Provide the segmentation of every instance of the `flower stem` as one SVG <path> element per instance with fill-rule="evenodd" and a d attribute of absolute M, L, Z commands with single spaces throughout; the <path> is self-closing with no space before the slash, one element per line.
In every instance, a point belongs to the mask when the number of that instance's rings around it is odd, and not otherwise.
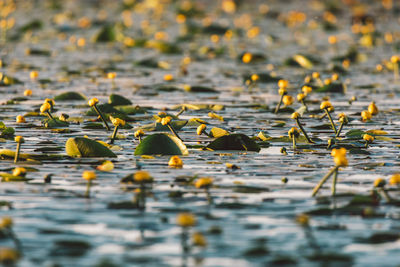
<path fill-rule="evenodd" d="M 283 100 L 284 94 L 282 94 L 280 99 L 276 107 L 274 112 L 275 114 L 278 113 L 279 110 Z"/>
<path fill-rule="evenodd" d="M 293 147 L 293 151 L 297 150 L 296 149 L 296 139 L 294 135 L 292 137 Z"/>
<path fill-rule="evenodd" d="M 317 186 L 315 186 L 312 193 L 312 197 L 313 197 L 317 194 L 319 190 L 323 185 L 329 178 L 329 177 L 340 167 L 336 166 L 330 170 L 329 173 L 326 174 L 320 181 Z"/>
<path fill-rule="evenodd" d="M 379 188 L 378 191 L 380 193 L 384 196 L 383 197 L 386 201 L 387 202 L 389 203 L 392 202 L 392 199 L 384 188 Z"/>
<path fill-rule="evenodd" d="M 14 164 L 15 162 L 16 164 L 19 159 L 20 151 L 21 143 L 17 143 L 16 151 L 14 160 Z"/>
<path fill-rule="evenodd" d="M 188 251 L 189 253 L 190 248 L 188 244 L 188 237 L 189 235 L 187 227 L 182 227 L 181 242 L 183 254 L 184 253 L 186 254 Z"/>
<path fill-rule="evenodd" d="M 170 130 L 176 137 L 182 141 L 183 141 L 179 136 L 175 130 L 169 122 L 167 125 Z"/>
<path fill-rule="evenodd" d="M 399 78 L 399 67 L 398 63 L 394 63 L 393 65 L 394 79 L 396 82 Z"/>
<path fill-rule="evenodd" d="M 116 139 L 117 132 L 119 127 L 117 126 L 115 126 L 113 133 L 111 137 L 110 144 L 113 144 L 114 142 L 115 137 Z"/>
<path fill-rule="evenodd" d="M 90 198 L 90 194 L 91 180 L 88 180 L 86 190 L 84 197 L 86 198 Z"/>
<path fill-rule="evenodd" d="M 338 168 L 336 168 L 334 174 L 333 173 L 332 189 L 332 196 L 335 196 L 336 192 L 336 186 L 338 174 Z"/>
<path fill-rule="evenodd" d="M 182 113 L 186 111 L 186 108 L 182 107 L 180 111 L 175 115 L 177 117 L 182 114 Z"/>
<path fill-rule="evenodd" d="M 340 125 L 338 130 L 335 136 L 335 137 L 339 137 L 340 134 L 343 128 L 344 124 L 344 123 L 343 121 Z"/>
<path fill-rule="evenodd" d="M 96 112 L 97 112 L 101 119 L 104 123 L 106 127 L 107 131 L 108 130 L 109 132 L 110 128 L 107 123 L 105 119 L 100 111 L 96 105 L 93 106 Z"/>
<path fill-rule="evenodd" d="M 55 120 L 54 119 L 49 110 L 45 111 L 47 112 L 47 114 L 51 120 Z"/>
<path fill-rule="evenodd" d="M 336 136 L 337 133 L 337 130 L 332 118 L 328 110 L 329 109 L 324 109 L 329 119 L 333 130 L 334 130 Z"/>
<path fill-rule="evenodd" d="M 307 140 L 308 143 L 314 143 L 308 136 L 305 130 L 300 122 L 298 118 L 297 117 L 296 122 L 297 124 L 300 129 Z"/>

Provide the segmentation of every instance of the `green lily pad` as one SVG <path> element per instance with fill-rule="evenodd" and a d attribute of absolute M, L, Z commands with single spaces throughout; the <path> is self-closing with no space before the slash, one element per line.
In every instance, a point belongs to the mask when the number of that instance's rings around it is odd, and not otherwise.
<path fill-rule="evenodd" d="M 186 147 L 181 140 L 174 136 L 167 134 L 161 133 L 157 133 L 148 136 L 138 145 L 135 151 L 135 155 L 187 155 L 188 151 Z"/>
<path fill-rule="evenodd" d="M 233 150 L 256 151 L 256 152 L 260 151 L 260 146 L 247 136 L 243 134 L 229 134 L 231 135 L 226 135 L 218 138 L 209 144 L 206 148 L 214 150 Z"/>
<path fill-rule="evenodd" d="M 43 22 L 37 19 L 35 19 L 25 24 L 19 28 L 18 29 L 19 32 L 23 32 L 36 30 L 40 30 L 43 26 Z"/>
<path fill-rule="evenodd" d="M 117 34 L 114 25 L 104 25 L 96 35 L 94 38 L 94 41 L 97 42 L 112 42 L 116 41 L 116 38 Z"/>
<path fill-rule="evenodd" d="M 282 78 L 278 76 L 274 76 L 269 73 L 263 72 L 261 73 L 256 73 L 257 76 L 258 74 L 259 80 L 258 78 L 257 82 L 266 83 L 273 83 L 277 82 Z M 245 81 L 251 79 L 252 74 L 247 74 L 242 76 Z"/>
<path fill-rule="evenodd" d="M 111 94 L 109 97 L 109 99 L 108 103 L 113 106 L 117 106 L 130 105 L 133 103 L 128 99 L 123 96 L 115 94 Z"/>
<path fill-rule="evenodd" d="M 150 124 L 144 125 L 142 127 L 135 129 L 135 131 L 140 129 L 146 131 L 170 131 L 170 130 L 167 125 L 163 125 L 159 122 L 155 122 Z M 179 130 L 186 126 L 188 122 L 187 120 L 174 120 L 176 121 L 171 121 L 170 123 L 174 129 L 175 130 Z"/>
<path fill-rule="evenodd" d="M 128 105 L 124 106 L 126 105 L 122 106 L 116 106 L 115 109 L 117 109 L 119 111 L 128 115 L 143 114 L 147 112 L 149 108 L 141 107 L 137 105 L 137 106 Z"/>
<path fill-rule="evenodd" d="M 69 123 L 65 121 L 63 121 L 57 118 L 51 119 L 49 118 L 44 121 L 44 126 L 47 128 L 61 127 L 65 127 L 69 126 Z"/>
<path fill-rule="evenodd" d="M 209 133 L 211 137 L 217 138 L 227 135 L 229 135 L 229 132 L 221 128 L 215 127 L 213 127 L 210 131 L 210 133 Z"/>
<path fill-rule="evenodd" d="M 27 181 L 32 180 L 22 176 L 15 176 L 11 174 L 7 173 L 0 173 L 1 181 L 2 182 L 23 182 Z"/>
<path fill-rule="evenodd" d="M 73 138 L 69 138 L 65 145 L 66 152 L 68 156 L 75 157 L 117 157 L 112 151 L 103 145 L 96 141 L 88 138 L 80 137 Z"/>
<path fill-rule="evenodd" d="M 345 86 L 344 88 L 343 83 L 330 83 L 332 84 L 325 85 L 316 89 L 315 91 L 318 92 L 323 92 L 340 93 L 345 93 Z"/>
<path fill-rule="evenodd" d="M 0 81 L 0 86 L 8 86 L 16 84 L 22 84 L 22 82 L 16 78 L 4 74 L 1 80 Z"/>
<path fill-rule="evenodd" d="M 259 52 L 252 53 L 250 52 L 252 56 L 251 61 L 248 63 L 258 63 L 265 62 L 267 60 L 267 56 Z M 246 52 L 242 52 L 238 57 L 238 61 L 242 62 L 242 59 L 244 55 Z"/>
<path fill-rule="evenodd" d="M 51 52 L 50 50 L 42 49 L 33 48 L 29 48 L 26 50 L 26 54 L 28 55 L 43 56 L 51 56 Z"/>
<path fill-rule="evenodd" d="M 214 89 L 210 87 L 203 86 L 197 85 L 191 85 L 193 86 L 189 86 L 185 87 L 185 91 L 191 92 L 194 93 L 220 93 Z"/>
<path fill-rule="evenodd" d="M 86 100 L 86 98 L 83 94 L 76 92 L 71 91 L 69 92 L 62 93 L 54 97 L 54 100 L 57 101 L 61 101 L 78 100 Z"/>
<path fill-rule="evenodd" d="M 319 63 L 319 60 L 309 55 L 300 54 L 296 54 L 292 56 L 292 57 L 285 60 L 284 65 L 290 66 L 294 66 L 301 67 L 307 69 L 312 69 L 314 65 L 315 64 Z"/>

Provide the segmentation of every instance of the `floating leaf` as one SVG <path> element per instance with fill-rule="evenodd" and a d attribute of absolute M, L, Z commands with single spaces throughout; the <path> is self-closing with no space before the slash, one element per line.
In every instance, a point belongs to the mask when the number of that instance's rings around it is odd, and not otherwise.
<path fill-rule="evenodd" d="M 216 138 L 221 137 L 227 135 L 229 135 L 229 132 L 221 128 L 215 127 L 213 127 L 210 131 L 210 136 Z"/>
<path fill-rule="evenodd" d="M 0 173 L 1 181 L 4 182 L 23 182 L 27 181 L 32 180 L 25 177 L 19 176 L 15 176 L 11 174 L 7 173 Z"/>
<path fill-rule="evenodd" d="M 314 90 L 317 92 L 323 92 L 340 93 L 345 93 L 345 86 L 344 88 L 343 83 L 341 83 L 335 82 L 337 83 L 333 83 L 326 85 L 325 85 Z"/>
<path fill-rule="evenodd" d="M 69 123 L 65 121 L 63 121 L 57 118 L 51 119 L 49 118 L 44 121 L 44 126 L 47 128 L 61 127 L 65 127 L 69 126 Z"/>
<path fill-rule="evenodd" d="M 96 35 L 94 38 L 94 41 L 97 42 L 112 42 L 116 41 L 116 38 L 117 34 L 114 25 L 104 25 Z"/>
<path fill-rule="evenodd" d="M 78 100 L 86 100 L 86 98 L 83 94 L 76 92 L 71 91 L 69 92 L 62 93 L 54 97 L 54 100 L 57 101 L 61 101 Z"/>
<path fill-rule="evenodd" d="M 282 79 L 281 77 L 272 75 L 273 74 L 262 72 L 264 73 L 256 73 L 257 76 L 258 74 L 258 78 L 257 82 L 266 83 L 273 83 L 277 82 L 281 79 Z M 251 79 L 251 77 L 254 73 L 250 74 L 247 74 L 243 76 L 243 79 L 246 81 Z"/>
<path fill-rule="evenodd" d="M 105 161 L 100 165 L 96 167 L 97 170 L 105 172 L 109 172 L 113 170 L 114 168 L 114 164 L 112 162 L 107 160 L 108 161 Z"/>
<path fill-rule="evenodd" d="M 235 150 L 254 151 L 258 152 L 260 149 L 259 145 L 247 136 L 243 134 L 229 134 L 231 135 L 226 135 L 218 138 L 209 144 L 206 148 L 214 150 Z"/>
<path fill-rule="evenodd" d="M 181 140 L 174 136 L 167 134 L 161 133 L 157 133 L 148 136 L 138 145 L 135 151 L 135 155 L 187 155 L 188 151 L 186 147 Z"/>
<path fill-rule="evenodd" d="M 75 157 L 116 157 L 116 155 L 109 149 L 103 145 L 96 141 L 88 138 L 80 137 L 76 137 L 74 138 L 69 138 L 65 145 L 66 152 L 68 156 Z"/>
<path fill-rule="evenodd" d="M 51 51 L 49 50 L 41 49 L 29 48 L 26 50 L 26 54 L 28 55 L 45 56 L 51 56 Z"/>
<path fill-rule="evenodd" d="M 115 94 L 111 94 L 109 97 L 109 99 L 108 103 L 113 106 L 117 106 L 130 105 L 133 103 L 128 99 L 123 96 Z"/>
<path fill-rule="evenodd" d="M 261 130 L 257 136 L 260 140 L 264 141 L 268 141 L 271 137 L 272 136 L 269 136 L 266 132 L 262 131 Z"/>
<path fill-rule="evenodd" d="M 365 132 L 372 135 L 385 135 L 389 134 L 385 131 L 381 130 L 369 130 Z"/>
<path fill-rule="evenodd" d="M 140 129 L 146 131 L 170 131 L 170 130 L 167 125 L 163 125 L 159 122 L 155 122 L 155 123 L 145 125 L 139 128 L 135 129 L 135 131 Z M 178 130 L 177 131 L 181 129 L 185 126 L 187 125 L 188 121 L 184 120 L 174 120 L 176 121 L 171 121 L 170 123 L 174 129 L 174 130 Z"/>
<path fill-rule="evenodd" d="M 187 85 L 185 86 L 184 87 L 185 91 L 191 92 L 194 93 L 220 93 L 214 89 L 210 87 L 203 86 L 197 85 Z"/>

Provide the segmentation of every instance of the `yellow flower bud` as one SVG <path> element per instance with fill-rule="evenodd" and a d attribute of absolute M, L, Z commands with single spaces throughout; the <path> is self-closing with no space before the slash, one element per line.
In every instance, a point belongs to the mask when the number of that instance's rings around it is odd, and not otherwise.
<path fill-rule="evenodd" d="M 196 181 L 195 186 L 197 188 L 207 188 L 211 186 L 213 182 L 213 179 L 209 177 L 204 177 L 200 178 Z"/>
<path fill-rule="evenodd" d="M 365 110 L 361 112 L 361 115 L 362 119 L 364 122 L 370 120 L 372 117 L 372 115 L 369 111 Z"/>
<path fill-rule="evenodd" d="M 161 119 L 161 123 L 162 125 L 166 125 L 170 123 L 172 119 L 172 117 L 168 116 L 166 117 L 165 117 Z"/>
<path fill-rule="evenodd" d="M 343 147 L 342 147 L 338 149 L 332 149 L 331 154 L 332 157 L 337 157 L 346 156 L 347 150 Z"/>
<path fill-rule="evenodd" d="M 108 73 L 107 74 L 107 78 L 110 79 L 115 79 L 117 75 L 116 72 L 110 72 Z"/>
<path fill-rule="evenodd" d="M 28 89 L 27 88 L 24 92 L 24 96 L 31 96 L 32 94 L 32 90 Z"/>
<path fill-rule="evenodd" d="M 88 101 L 88 105 L 92 107 L 96 105 L 99 101 L 97 98 L 93 98 Z"/>
<path fill-rule="evenodd" d="M 252 74 L 251 76 L 251 80 L 254 82 L 258 81 L 259 79 L 259 75 L 255 74 Z"/>
<path fill-rule="evenodd" d="M 370 115 L 375 115 L 379 113 L 377 112 L 379 112 L 377 107 L 375 103 L 376 102 L 371 102 L 369 106 L 368 107 L 368 111 L 372 114 Z"/>
<path fill-rule="evenodd" d="M 3 216 L 0 222 L 0 228 L 11 228 L 13 225 L 13 221 L 11 217 L 7 216 L 4 217 Z"/>
<path fill-rule="evenodd" d="M 300 118 L 300 114 L 297 112 L 295 112 L 291 114 L 291 118 L 293 119 L 297 119 Z"/>
<path fill-rule="evenodd" d="M 21 136 L 15 136 L 14 141 L 17 143 L 24 143 L 24 138 Z"/>
<path fill-rule="evenodd" d="M 312 87 L 308 86 L 306 86 L 306 85 L 302 87 L 302 92 L 306 95 L 310 94 L 312 91 Z"/>
<path fill-rule="evenodd" d="M 242 57 L 242 62 L 248 64 L 246 63 L 250 63 L 252 59 L 252 54 L 247 52 L 248 53 L 244 53 Z"/>
<path fill-rule="evenodd" d="M 92 180 L 96 179 L 96 173 L 93 171 L 84 171 L 82 174 L 82 178 L 89 181 Z"/>
<path fill-rule="evenodd" d="M 368 134 L 364 134 L 363 136 L 363 140 L 364 140 L 369 143 L 372 143 L 374 141 L 374 137 Z"/>
<path fill-rule="evenodd" d="M 167 81 L 173 81 L 174 80 L 174 76 L 171 74 L 168 74 L 164 75 L 164 80 Z"/>
<path fill-rule="evenodd" d="M 309 224 L 309 216 L 305 214 L 301 214 L 297 216 L 296 217 L 296 222 L 301 225 L 304 226 L 308 226 Z"/>
<path fill-rule="evenodd" d="M 328 101 L 323 101 L 320 106 L 320 109 L 328 109 L 333 107 L 331 103 Z"/>
<path fill-rule="evenodd" d="M 339 75 L 336 73 L 334 73 L 334 75 L 333 73 L 331 77 L 332 81 L 338 81 L 339 79 Z"/>
<path fill-rule="evenodd" d="M 43 113 L 51 109 L 51 105 L 47 102 L 46 102 L 42 104 L 40 108 L 40 112 Z"/>
<path fill-rule="evenodd" d="M 392 185 L 399 185 L 400 183 L 400 174 L 396 174 L 392 175 L 389 181 L 389 184 Z"/>
<path fill-rule="evenodd" d="M 20 115 L 19 114 L 16 118 L 16 122 L 19 123 L 25 123 L 26 121 L 24 116 Z"/>
<path fill-rule="evenodd" d="M 169 161 L 168 164 L 170 167 L 181 168 L 183 167 L 183 162 L 180 158 L 179 156 L 172 156 Z"/>
<path fill-rule="evenodd" d="M 22 167 L 17 167 L 13 169 L 13 175 L 16 176 L 20 176 L 24 177 L 26 174 L 26 169 Z"/>
<path fill-rule="evenodd" d="M 319 79 L 320 77 L 320 73 L 318 72 L 313 72 L 312 74 L 312 78 L 315 79 Z"/>
<path fill-rule="evenodd" d="M 289 139 L 290 138 L 296 137 L 295 138 L 299 137 L 300 133 L 300 132 L 296 127 L 292 127 L 288 132 Z"/>
<path fill-rule="evenodd" d="M 283 102 L 285 106 L 291 106 L 289 105 L 293 104 L 294 100 L 292 96 L 288 95 L 284 95 L 282 99 L 282 103 Z"/>
<path fill-rule="evenodd" d="M 300 102 L 304 100 L 306 96 L 304 93 L 300 93 L 298 94 L 297 95 L 297 100 Z"/>
<path fill-rule="evenodd" d="M 30 78 L 33 80 L 38 78 L 39 74 L 39 72 L 37 71 L 31 71 L 30 74 Z"/>
<path fill-rule="evenodd" d="M 140 129 L 140 130 L 135 131 L 134 135 L 136 139 L 137 138 L 143 136 L 145 135 L 143 134 L 145 134 L 143 130 Z"/>
<path fill-rule="evenodd" d="M 125 125 L 125 121 L 121 119 L 117 118 L 112 118 L 111 121 L 113 124 L 113 125 L 117 127 L 118 126 L 123 126 Z"/>
<path fill-rule="evenodd" d="M 382 188 L 386 185 L 386 181 L 382 178 L 377 178 L 374 182 L 374 187 Z"/>
<path fill-rule="evenodd" d="M 192 241 L 195 246 L 205 247 L 207 246 L 207 242 L 206 239 L 203 234 L 202 234 L 198 232 L 192 235 Z"/>
<path fill-rule="evenodd" d="M 281 95 L 285 95 L 287 92 L 288 91 L 284 88 L 279 88 L 278 92 L 280 96 Z"/>
<path fill-rule="evenodd" d="M 18 260 L 20 256 L 18 251 L 15 250 L 10 248 L 3 247 L 1 248 L 0 249 L 0 263 L 3 263 L 7 265 L 12 265 Z"/>
<path fill-rule="evenodd" d="M 346 157 L 344 156 L 337 156 L 339 157 L 334 157 L 334 163 L 335 161 L 336 166 L 340 166 L 343 167 L 348 166 L 348 161 Z"/>
<path fill-rule="evenodd" d="M 332 82 L 333 81 L 329 78 L 328 78 L 324 80 L 324 84 L 326 85 L 330 85 Z"/>
<path fill-rule="evenodd" d="M 287 80 L 282 79 L 278 81 L 278 87 L 281 88 L 287 88 L 289 85 L 289 81 Z"/>
<path fill-rule="evenodd" d="M 190 227 L 195 225 L 196 224 L 196 220 L 194 215 L 190 213 L 179 213 L 177 217 L 177 224 L 182 227 Z"/>
<path fill-rule="evenodd" d="M 202 125 L 199 125 L 196 132 L 197 132 L 197 135 L 201 135 L 205 130 L 206 129 L 206 125 L 204 124 L 200 124 Z"/>
<path fill-rule="evenodd" d="M 145 183 L 152 182 L 153 178 L 150 176 L 149 172 L 145 171 L 139 171 L 134 174 L 134 181 L 140 183 Z"/>
<path fill-rule="evenodd" d="M 400 57 L 397 55 L 393 55 L 391 58 L 391 62 L 394 64 L 396 64 L 400 61 Z"/>

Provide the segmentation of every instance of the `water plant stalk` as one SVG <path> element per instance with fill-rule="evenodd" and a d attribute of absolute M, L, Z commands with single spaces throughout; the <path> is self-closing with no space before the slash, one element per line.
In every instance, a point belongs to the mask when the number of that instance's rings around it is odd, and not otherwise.
<path fill-rule="evenodd" d="M 93 107 L 97 113 L 100 117 L 102 121 L 103 121 L 105 125 L 107 130 L 108 130 L 109 132 L 110 128 L 105 119 L 103 115 L 98 108 L 97 105 L 93 105 Z"/>
<path fill-rule="evenodd" d="M 323 185 L 332 175 L 333 174 L 338 170 L 339 166 L 336 166 L 330 170 L 320 181 L 317 186 L 313 189 L 312 196 L 314 197 L 318 192 Z"/>

